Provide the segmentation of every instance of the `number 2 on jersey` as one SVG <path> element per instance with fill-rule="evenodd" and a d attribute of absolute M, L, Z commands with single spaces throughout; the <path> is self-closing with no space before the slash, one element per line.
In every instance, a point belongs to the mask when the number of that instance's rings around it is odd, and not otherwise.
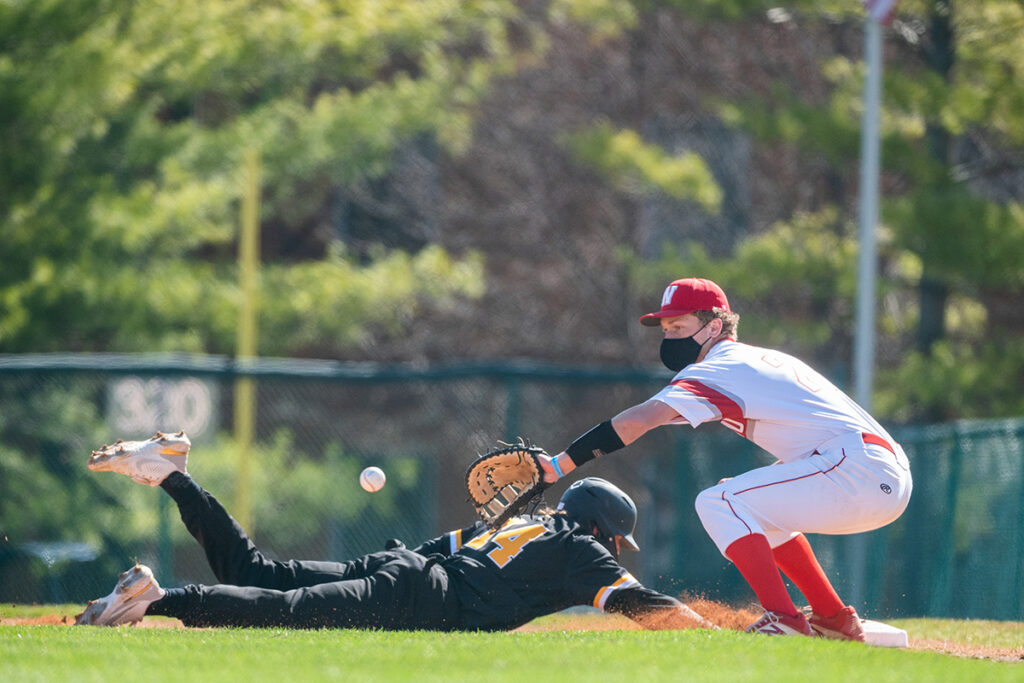
<path fill-rule="evenodd" d="M 526 526 L 518 526 L 500 531 L 493 535 L 489 532 L 480 534 L 465 544 L 467 546 L 481 551 L 488 543 L 494 542 L 498 547 L 486 554 L 499 568 L 503 567 L 512 559 L 520 553 L 523 547 L 546 531 L 545 527 L 540 524 L 531 524 Z"/>

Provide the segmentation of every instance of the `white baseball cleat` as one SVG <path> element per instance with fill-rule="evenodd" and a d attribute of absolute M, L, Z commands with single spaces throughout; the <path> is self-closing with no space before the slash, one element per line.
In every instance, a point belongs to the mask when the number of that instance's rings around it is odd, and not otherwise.
<path fill-rule="evenodd" d="M 176 471 L 186 474 L 187 457 L 191 444 L 184 431 L 173 434 L 158 433 L 146 441 L 128 441 L 118 440 L 111 446 L 104 445 L 101 449 L 93 451 L 88 462 L 89 469 L 93 471 L 107 471 L 125 474 L 137 482 L 151 486 L 157 486 L 170 474 Z"/>
<path fill-rule="evenodd" d="M 815 637 L 815 633 L 811 628 L 805 616 L 801 612 L 794 616 L 771 611 L 765 611 L 759 620 L 747 627 L 746 632 L 763 635 L 778 636 L 804 636 Z"/>
<path fill-rule="evenodd" d="M 76 617 L 76 625 L 116 626 L 123 624 L 132 624 L 141 621 L 149 605 L 164 596 L 165 592 L 158 584 L 150 568 L 137 563 L 134 567 L 120 574 L 114 591 L 108 596 L 89 602 L 85 610 Z"/>

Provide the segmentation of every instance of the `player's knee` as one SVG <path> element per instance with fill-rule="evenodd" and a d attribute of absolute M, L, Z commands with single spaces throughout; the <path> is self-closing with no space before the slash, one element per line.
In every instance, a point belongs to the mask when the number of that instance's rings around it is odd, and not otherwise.
<path fill-rule="evenodd" d="M 723 497 L 724 493 L 720 487 L 716 486 L 701 491 L 696 498 L 694 503 L 696 512 L 701 520 L 704 521 L 710 517 L 720 513 L 726 505 Z"/>
<path fill-rule="evenodd" d="M 700 492 L 695 501 L 695 509 L 706 532 L 724 556 L 725 549 L 732 541 L 741 536 L 751 533 L 751 525 L 743 520 L 737 513 L 737 509 L 743 509 L 733 498 L 733 494 L 725 487 L 718 485 Z"/>

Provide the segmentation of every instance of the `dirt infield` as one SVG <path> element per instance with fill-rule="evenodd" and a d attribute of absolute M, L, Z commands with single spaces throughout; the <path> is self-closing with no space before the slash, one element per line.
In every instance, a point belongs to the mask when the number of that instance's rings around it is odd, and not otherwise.
<path fill-rule="evenodd" d="M 618 630 L 641 630 L 642 627 L 626 617 L 612 614 L 584 613 L 578 614 L 559 615 L 557 619 L 549 618 L 534 621 L 515 630 L 519 632 L 531 632 L 555 630 L 577 631 Z M 724 629 L 735 630 L 743 630 L 761 616 L 761 612 L 750 609 L 741 609 L 728 606 L 718 602 L 701 599 L 689 599 L 683 598 L 684 602 L 706 619 Z"/>
<path fill-rule="evenodd" d="M 6 618 L 0 619 L 0 625 L 67 625 L 69 626 L 74 624 L 74 617 L 53 614 L 29 618 Z"/>
<path fill-rule="evenodd" d="M 75 626 L 75 616 L 69 615 L 50 614 L 36 617 L 18 618 L 0 618 L 0 626 L 23 625 L 44 625 Z M 132 626 L 140 628 L 186 628 L 180 620 L 160 617 L 148 617 L 141 622 Z"/>
<path fill-rule="evenodd" d="M 622 616 L 599 614 L 572 614 L 535 621 L 518 628 L 515 632 L 566 631 L 641 630 L 636 623 Z M 934 652 L 953 656 L 1001 661 L 1024 662 L 1024 648 L 992 648 L 957 642 L 927 639 L 916 639 L 911 636 L 908 649 Z M 686 599 L 687 603 L 700 615 L 724 629 L 742 630 L 760 616 L 760 611 L 750 608 L 737 608 L 713 601 L 698 599 Z M 0 618 L 0 625 L 74 625 L 74 616 L 68 615 L 53 614 L 29 618 Z M 179 620 L 159 617 L 155 618 L 150 617 L 134 627 L 143 628 L 186 628 Z"/>

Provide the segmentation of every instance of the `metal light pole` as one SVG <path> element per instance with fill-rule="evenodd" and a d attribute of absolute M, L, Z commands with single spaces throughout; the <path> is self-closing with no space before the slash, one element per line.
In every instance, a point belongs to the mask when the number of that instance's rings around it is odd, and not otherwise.
<path fill-rule="evenodd" d="M 865 53 L 866 71 L 861 139 L 860 185 L 858 209 L 859 241 L 858 276 L 854 346 L 854 399 L 866 410 L 871 411 L 875 357 L 877 250 L 876 230 L 879 221 L 880 119 L 882 67 L 882 41 L 880 20 L 869 13 L 865 23 Z M 867 539 L 862 533 L 851 537 L 850 604 L 862 605 L 866 597 L 867 561 Z"/>

